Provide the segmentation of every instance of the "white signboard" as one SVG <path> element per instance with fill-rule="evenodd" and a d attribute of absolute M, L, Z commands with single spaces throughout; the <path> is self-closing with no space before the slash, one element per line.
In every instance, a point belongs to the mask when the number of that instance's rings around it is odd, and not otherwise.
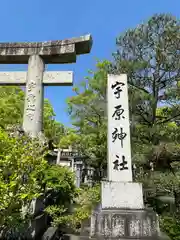
<path fill-rule="evenodd" d="M 131 155 L 130 132 L 129 111 L 128 94 L 127 75 L 124 74 L 120 75 L 108 75 L 107 91 L 108 109 L 108 181 L 125 182 L 132 182 L 132 170 Z"/>

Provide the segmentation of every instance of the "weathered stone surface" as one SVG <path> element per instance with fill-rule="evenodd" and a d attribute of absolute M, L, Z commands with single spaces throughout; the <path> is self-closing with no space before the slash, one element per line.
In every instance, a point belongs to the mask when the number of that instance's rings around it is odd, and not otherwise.
<path fill-rule="evenodd" d="M 40 56 L 36 55 L 29 56 L 28 71 L 27 77 L 26 92 L 23 122 L 23 128 L 25 132 L 30 134 L 31 137 L 37 137 L 40 132 L 42 132 L 42 128 L 43 124 L 42 122 L 43 110 L 43 103 L 44 97 L 42 81 L 43 81 L 44 65 L 44 63 Z"/>
<path fill-rule="evenodd" d="M 66 234 L 60 239 L 63 240 L 79 240 L 80 238 L 80 236 L 79 235 L 71 234 Z M 89 238 L 90 237 L 86 238 L 89 239 Z"/>
<path fill-rule="evenodd" d="M 39 198 L 37 198 L 33 199 L 30 205 L 30 213 L 34 215 L 35 216 L 36 216 L 43 213 L 44 207 L 45 209 L 45 204 L 43 202 L 43 198 L 41 197 Z"/>
<path fill-rule="evenodd" d="M 144 209 L 142 185 L 141 183 L 123 182 L 103 181 L 101 183 L 101 200 L 102 208 L 112 208 L 131 209 Z"/>
<path fill-rule="evenodd" d="M 43 85 L 46 86 L 69 86 L 73 85 L 73 72 L 71 71 L 48 71 L 43 73 Z M 26 82 L 27 72 L 22 71 L 19 71 L 15 72 L 0 72 L 0 85 L 7 85 L 11 86 L 18 85 L 26 85 Z"/>
<path fill-rule="evenodd" d="M 108 101 L 107 105 L 108 115 L 108 156 L 107 154 L 108 160 L 108 181 L 125 182 L 132 182 L 132 168 L 131 149 L 130 134 L 129 111 L 128 91 L 127 74 L 122 74 L 120 75 L 108 75 L 107 88 L 107 95 Z"/>
<path fill-rule="evenodd" d="M 44 72 L 43 81 L 43 85 L 46 86 L 72 86 L 73 84 L 73 72 L 71 71 L 47 71 L 49 72 Z"/>
<path fill-rule="evenodd" d="M 31 220 L 29 228 L 27 230 L 26 234 L 27 238 L 25 238 L 30 240 L 33 239 L 40 239 L 40 234 L 42 237 L 43 232 L 46 230 L 47 226 L 47 215 L 45 214 L 44 214 L 37 216 L 37 217 L 32 220 Z"/>
<path fill-rule="evenodd" d="M 58 236 L 58 228 L 56 227 L 49 227 L 43 235 L 41 239 L 42 240 L 52 240 L 59 239 Z"/>
<path fill-rule="evenodd" d="M 77 38 L 73 38 L 65 40 L 50 41 L 40 42 L 24 42 L 4 43 L 0 43 L 0 63 L 9 63 L 7 64 L 16 63 L 22 63 L 20 64 L 28 63 L 29 56 L 34 55 L 40 55 L 43 59 L 45 63 L 65 63 L 76 62 L 76 55 L 88 53 L 90 52 L 92 44 L 92 40 L 91 35 L 87 35 Z"/>
<path fill-rule="evenodd" d="M 111 209 L 107 210 L 103 210 L 98 211 L 94 211 L 91 218 L 91 226 L 90 235 L 92 238 L 123 239 L 131 239 L 133 238 L 144 239 L 144 238 L 153 240 L 157 239 L 158 235 L 157 226 L 157 218 L 156 214 L 152 211 L 148 210 L 119 210 L 121 209 L 113 210 Z"/>

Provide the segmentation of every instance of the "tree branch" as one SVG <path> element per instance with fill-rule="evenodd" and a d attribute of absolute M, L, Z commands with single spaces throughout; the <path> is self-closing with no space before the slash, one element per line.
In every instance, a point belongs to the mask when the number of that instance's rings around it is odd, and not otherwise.
<path fill-rule="evenodd" d="M 160 124 L 158 125 L 166 123 L 168 122 L 179 116 L 180 116 L 180 113 L 178 113 L 178 114 L 167 119 L 161 122 L 160 122 L 156 124 Z"/>

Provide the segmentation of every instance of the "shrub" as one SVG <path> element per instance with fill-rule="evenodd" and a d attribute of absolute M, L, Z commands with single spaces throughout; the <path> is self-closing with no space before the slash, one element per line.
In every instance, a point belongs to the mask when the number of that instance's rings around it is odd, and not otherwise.
<path fill-rule="evenodd" d="M 167 233 L 167 234 L 171 239 L 172 240 L 180 240 L 180 220 L 178 216 L 174 215 L 175 216 L 167 215 L 162 215 L 160 218 L 160 225 L 162 230 Z"/>
<path fill-rule="evenodd" d="M 51 206 L 47 208 L 47 212 L 52 216 L 53 222 L 52 220 L 52 225 L 57 226 L 61 225 L 62 226 L 66 228 L 69 228 L 74 231 L 77 232 L 81 226 L 82 221 L 88 219 L 90 216 L 93 208 L 96 204 L 100 202 L 100 187 L 101 186 L 97 185 L 96 186 L 89 188 L 91 187 L 86 187 L 82 189 L 77 189 L 76 194 L 77 194 L 75 198 L 74 197 L 73 211 L 69 213 L 68 209 L 62 206 Z"/>
<path fill-rule="evenodd" d="M 31 200 L 43 194 L 43 189 L 39 181 L 39 177 L 40 177 L 47 166 L 47 162 L 45 161 L 42 153 L 42 149 L 38 142 L 27 138 L 28 137 L 9 137 L 7 133 L 0 129 L 0 233 L 5 234 L 8 232 L 17 232 L 28 220 L 28 213 L 26 212 L 22 213 L 22 207 L 26 205 L 30 204 Z"/>

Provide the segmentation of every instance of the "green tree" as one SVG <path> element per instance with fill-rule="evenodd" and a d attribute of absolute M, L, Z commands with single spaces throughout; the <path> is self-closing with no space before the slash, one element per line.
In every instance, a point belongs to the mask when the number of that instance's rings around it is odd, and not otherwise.
<path fill-rule="evenodd" d="M 22 124 L 22 120 L 24 104 L 24 93 L 20 87 L 5 87 L 1 86 L 0 89 L 0 125 L 2 128 L 6 128 L 9 125 Z"/>
<path fill-rule="evenodd" d="M 64 207 L 61 205 L 59 206 L 55 205 L 49 206 L 46 210 L 52 217 L 52 225 L 60 227 L 61 227 L 62 230 L 64 226 L 66 230 L 68 227 L 71 231 L 78 232 L 81 230 L 81 225 L 82 221 L 87 220 L 91 215 L 93 208 L 99 203 L 100 199 L 100 186 L 98 185 L 93 186 L 95 187 L 87 187 L 83 189 L 78 189 L 75 194 L 73 200 L 74 200 L 73 211 Z"/>
<path fill-rule="evenodd" d="M 83 80 L 79 87 L 75 87 L 74 90 L 76 92 L 76 96 L 74 96 L 68 99 L 68 103 L 69 113 L 72 119 L 72 122 L 75 128 L 69 131 L 68 134 L 61 139 L 60 146 L 67 142 L 75 145 L 78 150 L 84 155 L 87 156 L 86 162 L 96 169 L 96 180 L 101 180 L 101 170 L 106 169 L 106 151 L 107 147 L 106 140 L 107 125 L 106 108 L 106 90 L 107 74 L 107 70 L 110 64 L 107 60 L 103 62 L 97 62 L 97 71 L 93 72 L 88 72 L 91 74 Z"/>
<path fill-rule="evenodd" d="M 0 87 L 0 120 L 1 124 L 0 125 L 1 127 L 6 129 L 8 125 L 22 125 L 24 106 L 24 91 L 19 87 L 11 87 L 7 86 L 9 87 Z M 60 138 L 64 135 L 65 129 L 63 125 L 55 120 L 55 114 L 52 106 L 48 99 L 45 99 L 44 104 L 44 131 L 47 138 L 54 141 L 55 144 L 59 143 Z"/>
<path fill-rule="evenodd" d="M 2 234 L 1 238 L 7 239 L 9 235 L 14 237 L 24 235 L 29 221 L 33 217 L 33 213 L 30 210 L 30 206 L 32 199 L 40 197 L 44 199 L 45 206 L 49 208 L 68 209 L 72 201 L 76 195 L 76 188 L 74 182 L 74 175 L 68 168 L 55 165 L 49 165 L 44 158 L 46 152 L 43 146 L 37 140 L 28 138 L 24 136 L 20 137 L 9 137 L 8 135 L 4 130 L 0 129 L 0 233 Z M 56 221 L 53 218 L 52 221 Z"/>
<path fill-rule="evenodd" d="M 0 232 L 4 234 L 11 231 L 16 232 L 22 225 L 23 227 L 26 222 L 28 214 L 22 212 L 22 207 L 30 204 L 31 200 L 43 194 L 44 190 L 41 183 L 41 177 L 43 177 L 43 172 L 47 167 L 47 163 L 44 159 L 42 152 L 42 148 L 37 142 L 27 138 L 23 137 L 10 138 L 6 132 L 0 129 Z"/>
<path fill-rule="evenodd" d="M 112 71 L 116 73 L 124 73 L 128 74 L 128 78 L 129 88 L 131 119 L 134 124 L 137 122 L 149 128 L 146 132 L 152 132 L 144 140 L 156 145 L 162 140 L 158 138 L 156 128 L 161 128 L 162 125 L 173 120 L 173 121 L 180 115 L 178 97 L 178 83 L 180 76 L 179 66 L 180 62 L 179 55 L 179 45 L 180 29 L 179 20 L 176 20 L 172 15 L 160 14 L 152 17 L 145 23 L 140 25 L 134 29 L 129 30 L 124 34 L 117 38 L 117 51 L 114 55 L 114 63 Z M 157 111 L 159 104 L 168 105 L 170 108 L 164 108 L 163 115 L 158 115 Z"/>
<path fill-rule="evenodd" d="M 49 205 L 56 205 L 68 207 L 74 197 L 76 193 L 75 181 L 74 174 L 69 168 L 60 166 L 61 165 L 50 165 L 44 172 L 44 177 L 42 181 L 45 186 L 46 194 L 52 193 L 51 194 L 51 202 L 53 202 Z"/>
<path fill-rule="evenodd" d="M 45 99 L 44 104 L 44 131 L 45 135 L 48 139 L 53 140 L 53 142 L 57 145 L 59 142 L 61 138 L 65 134 L 66 130 L 65 126 L 59 122 L 58 123 L 55 119 L 56 115 L 52 106 L 48 99 Z"/>

